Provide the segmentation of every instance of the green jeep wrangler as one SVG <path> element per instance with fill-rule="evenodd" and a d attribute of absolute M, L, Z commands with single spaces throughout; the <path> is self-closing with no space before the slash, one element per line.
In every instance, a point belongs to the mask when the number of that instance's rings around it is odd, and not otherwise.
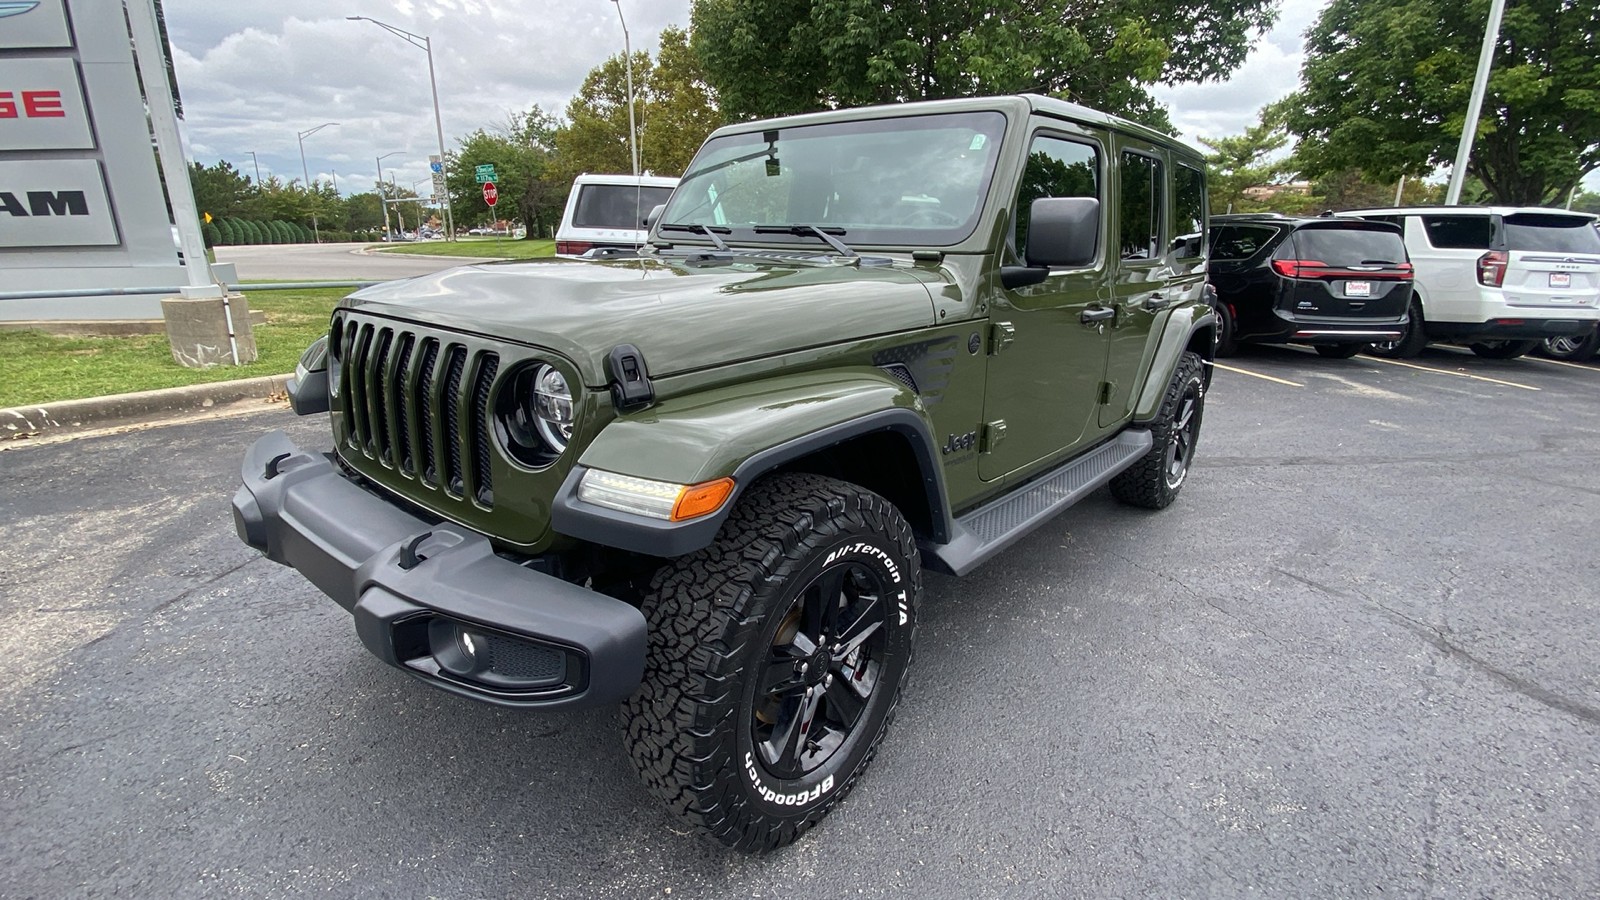
<path fill-rule="evenodd" d="M 1215 319 L 1205 300 L 1206 206 L 1202 158 L 1192 149 L 1144 127 L 1050 98 L 1023 95 L 853 109 L 722 127 L 706 141 L 667 204 L 652 211 L 648 247 L 579 259 L 472 265 L 355 292 L 334 312 L 328 337 L 307 351 L 290 391 L 297 412 L 330 412 L 334 452 L 299 449 L 275 431 L 248 450 L 233 510 L 239 537 L 275 561 L 295 568 L 352 614 L 359 639 L 379 658 L 441 689 L 507 707 L 566 708 L 623 704 L 627 750 L 646 785 L 697 827 L 729 846 L 760 851 L 793 842 L 853 788 L 890 723 L 911 662 L 923 568 L 962 576 L 1105 483 L 1119 500 L 1157 510 L 1174 501 L 1193 457 L 1213 356 Z"/>

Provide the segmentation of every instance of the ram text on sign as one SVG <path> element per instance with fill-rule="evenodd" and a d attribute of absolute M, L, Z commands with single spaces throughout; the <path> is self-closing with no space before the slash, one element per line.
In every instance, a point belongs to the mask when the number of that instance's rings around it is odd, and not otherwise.
<path fill-rule="evenodd" d="M 99 163 L 95 160 L 27 160 L 0 162 L 0 248 L 31 248 L 117 245 L 119 241 Z"/>
<path fill-rule="evenodd" d="M 9 150 L 41 150 L 94 149 L 95 143 L 74 60 L 64 58 L 0 59 L 0 147 Z M 6 19 L 0 19 L 0 30 L 4 29 Z"/>

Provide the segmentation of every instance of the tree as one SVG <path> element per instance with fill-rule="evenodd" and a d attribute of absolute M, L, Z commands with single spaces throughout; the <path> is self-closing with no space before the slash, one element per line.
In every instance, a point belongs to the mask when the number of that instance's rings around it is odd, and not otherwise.
<path fill-rule="evenodd" d="M 1256 200 L 1246 194 L 1247 189 L 1286 181 L 1293 173 L 1293 166 L 1285 159 L 1272 159 L 1273 155 L 1288 143 L 1289 137 L 1283 125 L 1281 108 L 1270 106 L 1262 110 L 1257 124 L 1250 127 L 1241 135 L 1217 138 L 1197 138 L 1198 142 L 1211 151 L 1207 154 L 1210 209 L 1213 213 L 1262 211 L 1271 208 L 1272 204 Z"/>
<path fill-rule="evenodd" d="M 367 231 L 380 230 L 385 222 L 381 200 L 377 193 L 370 191 L 351 195 L 343 199 L 344 211 L 344 228 L 353 231 Z"/>
<path fill-rule="evenodd" d="M 692 12 L 693 45 L 729 119 L 782 115 L 842 106 L 1015 92 L 1048 93 L 1170 129 L 1165 110 L 1148 94 L 1147 86 L 1222 79 L 1244 62 L 1252 37 L 1263 33 L 1278 17 L 1274 0 L 1103 0 L 1094 4 L 1066 0 L 998 0 L 980 5 L 961 0 L 928 0 L 913 4 L 888 4 L 871 0 L 694 0 Z"/>
<path fill-rule="evenodd" d="M 1463 125 L 1487 15 L 1488 0 L 1332 0 L 1308 34 L 1301 89 L 1293 98 L 1289 127 L 1302 138 L 1298 156 L 1317 175 L 1356 168 L 1377 182 L 1394 182 L 1402 174 L 1416 176 L 1453 162 Z M 1593 43 L 1600 16 L 1595 3 L 1564 0 L 1523 0 L 1507 8 L 1468 169 L 1495 202 L 1513 205 L 1561 203 L 1584 175 L 1600 167 L 1600 60 Z"/>
<path fill-rule="evenodd" d="M 255 195 L 256 188 L 249 178 L 240 173 L 227 161 L 221 160 L 209 167 L 196 162 L 190 164 L 190 179 L 198 210 L 218 218 L 236 214 L 241 205 Z"/>
<path fill-rule="evenodd" d="M 459 149 L 450 153 L 448 188 L 458 224 L 491 222 L 503 218 L 519 217 L 528 227 L 528 237 L 536 237 L 538 224 L 551 217 L 552 186 L 544 181 L 552 149 L 555 120 L 536 105 L 527 113 L 515 114 L 493 133 L 482 128 L 458 140 Z M 475 166 L 489 163 L 495 166 L 499 195 L 495 208 L 490 209 L 475 178 Z"/>
<path fill-rule="evenodd" d="M 716 98 L 687 32 L 671 26 L 662 32 L 659 53 L 653 61 L 647 52 L 634 52 L 635 112 L 641 171 L 670 176 L 680 176 L 707 135 L 722 121 Z M 567 123 L 553 133 L 553 142 L 558 155 L 551 180 L 566 185 L 580 173 L 631 173 L 632 163 L 629 143 L 626 67 L 624 56 L 618 53 L 591 71 L 566 110 Z"/>

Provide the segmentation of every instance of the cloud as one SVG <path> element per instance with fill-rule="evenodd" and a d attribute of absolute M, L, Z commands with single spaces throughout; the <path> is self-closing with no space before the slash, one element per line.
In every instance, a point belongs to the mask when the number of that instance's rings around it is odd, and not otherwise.
<path fill-rule="evenodd" d="M 550 112 L 562 110 L 590 69 L 624 48 L 616 5 L 606 0 L 344 0 L 164 0 L 186 115 L 184 130 L 193 159 L 207 163 L 226 158 L 253 176 L 249 151 L 256 151 L 264 174 L 300 178 L 301 165 L 296 134 L 325 122 L 340 122 L 306 139 L 307 164 L 313 178 L 326 179 L 335 171 L 344 190 L 367 190 L 375 177 L 375 156 L 401 150 L 383 163 L 403 185 L 428 177 L 427 155 L 438 151 L 426 54 L 371 23 L 346 21 L 346 15 L 365 15 L 432 39 L 446 147 L 468 131 L 493 125 L 537 103 Z M 655 50 L 662 27 L 689 24 L 689 0 L 622 0 L 634 49 Z"/>

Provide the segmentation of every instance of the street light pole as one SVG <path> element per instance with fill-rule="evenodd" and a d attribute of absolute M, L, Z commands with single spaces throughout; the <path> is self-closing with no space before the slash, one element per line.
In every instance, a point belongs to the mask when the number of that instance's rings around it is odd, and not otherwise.
<path fill-rule="evenodd" d="M 387 239 L 392 240 L 393 235 L 390 229 L 390 220 L 388 206 L 388 200 L 383 189 L 382 170 L 382 160 L 390 156 L 401 155 L 404 151 L 394 151 L 389 153 L 376 157 L 377 173 L 377 187 L 380 197 L 380 203 L 384 216 L 384 231 Z"/>
<path fill-rule="evenodd" d="M 1486 87 L 1492 64 L 1506 0 L 1491 0 L 1491 6 L 1472 91 L 1460 141 L 1447 192 L 1446 205 L 1458 205 L 1473 144 Z"/>
<path fill-rule="evenodd" d="M 353 21 L 368 21 L 401 38 L 412 45 L 425 50 L 427 54 L 439 152 L 442 173 L 448 178 L 447 162 L 435 70 L 430 38 L 418 35 L 365 16 L 350 16 L 346 19 Z M 444 206 L 447 240 L 455 240 L 452 210 L 447 189 L 443 201 Z"/>
<path fill-rule="evenodd" d="M 255 170 L 256 178 L 256 184 L 259 189 L 261 183 L 261 179 L 259 165 L 255 151 L 247 151 L 251 155 Z"/>
<path fill-rule="evenodd" d="M 629 128 L 629 141 L 633 175 L 637 178 L 640 170 L 636 138 L 635 114 L 634 109 L 635 103 L 631 59 L 631 41 L 619 0 L 612 0 L 616 5 L 625 38 L 625 65 L 627 76 L 627 93 Z"/>
<path fill-rule="evenodd" d="M 303 132 L 298 132 L 298 138 L 304 178 L 308 194 L 312 194 L 311 183 L 309 177 L 303 143 L 304 138 L 313 134 L 323 128 L 340 124 L 341 123 L 328 122 Z M 316 209 L 316 202 L 313 194 L 313 204 L 312 208 L 313 216 L 314 236 L 315 242 L 320 243 L 320 233 Z"/>

